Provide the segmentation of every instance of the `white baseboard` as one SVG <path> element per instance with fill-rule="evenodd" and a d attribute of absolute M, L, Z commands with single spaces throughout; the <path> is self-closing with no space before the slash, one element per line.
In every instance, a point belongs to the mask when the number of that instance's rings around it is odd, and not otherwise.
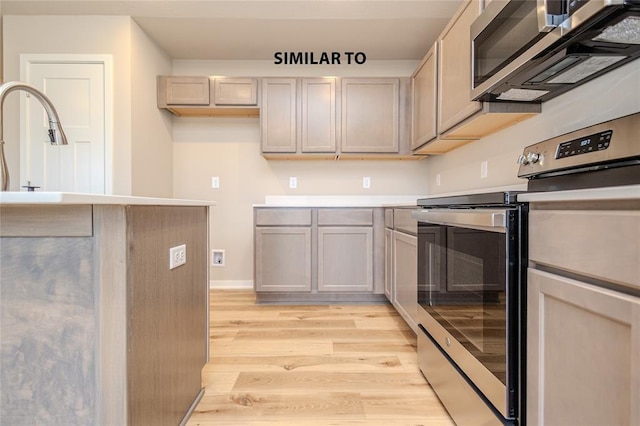
<path fill-rule="evenodd" d="M 253 289 L 254 285 L 253 280 L 210 280 L 210 289 Z"/>

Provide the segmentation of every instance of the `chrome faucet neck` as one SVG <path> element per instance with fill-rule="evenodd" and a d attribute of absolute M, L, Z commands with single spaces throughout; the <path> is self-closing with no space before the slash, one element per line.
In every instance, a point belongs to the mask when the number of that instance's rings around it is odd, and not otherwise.
<path fill-rule="evenodd" d="M 4 101 L 7 95 L 14 91 L 24 91 L 34 96 L 42 105 L 47 113 L 49 122 L 49 137 L 52 144 L 57 145 L 66 145 L 68 142 L 60 122 L 58 114 L 50 99 L 36 87 L 27 83 L 16 81 L 11 81 L 0 85 L 0 170 L 1 168 L 0 178 L 2 178 L 2 191 L 7 191 L 9 187 L 9 173 L 4 152 L 3 123 L 3 117 Z"/>

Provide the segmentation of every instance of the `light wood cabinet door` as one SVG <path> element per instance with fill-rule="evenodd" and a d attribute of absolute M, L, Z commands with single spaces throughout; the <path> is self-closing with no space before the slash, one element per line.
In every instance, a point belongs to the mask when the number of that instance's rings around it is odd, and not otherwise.
<path fill-rule="evenodd" d="M 255 78 L 215 78 L 214 85 L 214 104 L 219 105 L 253 106 L 257 105 L 258 80 Z"/>
<path fill-rule="evenodd" d="M 261 125 L 261 142 L 262 152 L 269 153 L 295 153 L 297 149 L 297 138 L 296 79 L 290 78 L 262 79 L 262 103 L 260 115 Z"/>
<path fill-rule="evenodd" d="M 256 227 L 255 232 L 255 289 L 259 292 L 309 292 L 311 288 L 311 227 Z"/>
<path fill-rule="evenodd" d="M 466 0 L 466 8 L 445 30 L 440 41 L 438 76 L 439 93 L 438 122 L 438 132 L 443 133 L 481 109 L 483 105 L 479 102 L 471 101 L 471 86 L 472 80 L 471 57 L 470 26 L 479 15 L 480 9 L 479 0 Z"/>
<path fill-rule="evenodd" d="M 422 226 L 419 231 L 420 235 L 418 242 L 418 277 L 422 280 L 418 282 L 418 287 L 421 293 L 436 292 L 447 291 L 440 288 L 445 274 L 447 270 L 446 265 L 447 257 L 444 252 L 445 249 L 443 241 L 446 237 L 446 230 L 439 226 Z"/>
<path fill-rule="evenodd" d="M 399 151 L 399 79 L 375 78 L 346 78 L 342 80 L 341 95 L 341 118 L 341 151 L 347 153 L 390 153 Z"/>
<path fill-rule="evenodd" d="M 210 101 L 210 81 L 208 77 L 184 76 L 171 76 L 166 78 L 165 84 L 166 96 L 166 105 L 209 105 Z"/>
<path fill-rule="evenodd" d="M 547 206 L 541 209 L 535 204 L 529 215 L 529 226 L 536 231 L 529 236 L 529 259 L 543 265 L 551 265 L 573 273 L 577 273 L 620 285 L 633 287 L 640 291 L 640 202 L 636 202 L 627 209 L 611 210 L 611 202 L 602 202 L 597 205 L 593 203 L 590 211 L 584 206 L 577 205 L 578 210 L 563 210 L 566 206 Z M 622 207 L 622 203 L 617 204 Z"/>
<path fill-rule="evenodd" d="M 418 329 L 416 320 L 417 306 L 417 237 L 396 231 L 393 231 L 393 264 L 395 291 L 395 296 L 394 305 L 400 314 L 411 328 L 417 332 Z"/>
<path fill-rule="evenodd" d="M 435 43 L 423 60 L 422 64 L 414 74 L 412 78 L 413 107 L 412 114 L 412 136 L 411 149 L 415 149 L 433 139 L 437 136 L 437 59 L 438 43 Z"/>
<path fill-rule="evenodd" d="M 393 230 L 385 227 L 385 274 L 384 293 L 387 298 L 389 302 L 393 302 Z"/>
<path fill-rule="evenodd" d="M 369 227 L 318 227 L 318 292 L 373 292 L 373 229 Z"/>
<path fill-rule="evenodd" d="M 336 152 L 336 82 L 335 78 L 317 78 L 315 79 L 302 79 L 301 84 L 301 150 L 303 153 L 322 152 Z"/>
<path fill-rule="evenodd" d="M 640 425 L 640 327 L 640 298 L 613 291 L 534 269 L 528 269 L 527 345 L 527 423 L 533 425 Z"/>

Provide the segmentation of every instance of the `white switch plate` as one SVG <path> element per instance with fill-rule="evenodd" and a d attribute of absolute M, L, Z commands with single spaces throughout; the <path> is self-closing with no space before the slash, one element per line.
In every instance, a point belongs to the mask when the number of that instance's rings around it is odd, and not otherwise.
<path fill-rule="evenodd" d="M 169 268 L 174 269 L 186 263 L 186 245 L 182 245 L 170 248 L 169 253 Z"/>
<path fill-rule="evenodd" d="M 438 173 L 436 176 L 436 186 L 440 186 L 441 184 L 441 175 Z"/>
<path fill-rule="evenodd" d="M 217 177 L 212 177 L 212 184 L 211 182 L 212 188 L 217 189 L 220 187 L 220 181 L 219 177 L 215 176 Z"/>
<path fill-rule="evenodd" d="M 480 173 L 480 177 L 483 178 L 487 178 L 488 174 L 488 161 L 486 160 L 481 162 Z"/>
<path fill-rule="evenodd" d="M 289 188 L 293 189 L 297 188 L 297 177 L 290 177 L 289 180 Z"/>
<path fill-rule="evenodd" d="M 370 177 L 363 177 L 363 188 L 367 189 L 371 187 L 371 181 Z"/>

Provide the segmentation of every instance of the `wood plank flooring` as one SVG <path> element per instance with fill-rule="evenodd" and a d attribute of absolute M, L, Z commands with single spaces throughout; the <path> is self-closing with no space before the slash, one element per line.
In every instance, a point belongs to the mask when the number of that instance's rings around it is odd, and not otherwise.
<path fill-rule="evenodd" d="M 253 291 L 213 290 L 210 299 L 210 360 L 202 372 L 205 394 L 188 422 L 188 426 L 239 425 L 254 426 L 288 425 L 304 426 L 335 425 L 425 425 L 455 425 L 416 366 L 416 337 L 391 305 L 256 305 Z"/>

